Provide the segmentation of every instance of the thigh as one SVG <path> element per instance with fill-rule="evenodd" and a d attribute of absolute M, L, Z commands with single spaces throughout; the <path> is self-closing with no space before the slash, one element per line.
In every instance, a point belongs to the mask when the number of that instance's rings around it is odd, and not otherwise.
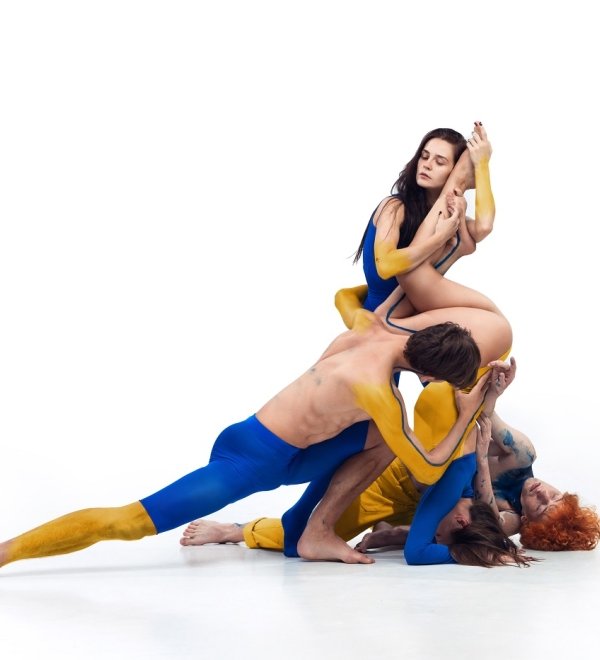
<path fill-rule="evenodd" d="M 451 307 L 473 307 L 492 312 L 499 313 L 497 306 L 488 298 L 480 292 L 448 279 L 444 277 L 429 264 L 424 264 L 400 278 L 401 285 L 407 296 L 417 311 L 422 312 L 430 310 Z"/>
<path fill-rule="evenodd" d="M 365 448 L 369 426 L 369 421 L 364 421 L 352 425 L 330 440 L 315 444 L 299 452 L 296 457 L 292 460 L 285 484 L 297 484 L 309 482 L 327 473 L 331 473 L 349 457 L 361 451 Z"/>
<path fill-rule="evenodd" d="M 253 479 L 244 478 L 237 466 L 216 459 L 208 465 L 190 473 L 140 501 L 148 513 L 159 533 L 172 529 L 198 518 L 206 516 L 219 510 L 227 505 L 261 489 Z"/>

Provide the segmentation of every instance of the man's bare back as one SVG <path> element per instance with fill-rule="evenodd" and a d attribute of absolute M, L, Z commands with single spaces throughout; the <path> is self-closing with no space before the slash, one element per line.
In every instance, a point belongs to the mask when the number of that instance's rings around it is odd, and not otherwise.
<path fill-rule="evenodd" d="M 356 384 L 370 383 L 388 388 L 394 370 L 409 367 L 403 354 L 409 335 L 391 332 L 381 319 L 370 312 L 362 310 L 362 317 L 353 330 L 347 331 L 336 338 L 317 362 L 307 371 L 264 405 L 257 413 L 258 419 L 280 438 L 297 447 L 304 448 L 332 437 L 354 423 L 371 418 L 367 411 L 358 404 L 355 389 Z"/>

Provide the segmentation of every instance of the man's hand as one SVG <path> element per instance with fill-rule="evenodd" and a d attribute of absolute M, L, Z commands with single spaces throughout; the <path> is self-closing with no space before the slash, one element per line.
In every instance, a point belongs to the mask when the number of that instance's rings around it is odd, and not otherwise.
<path fill-rule="evenodd" d="M 455 390 L 455 399 L 459 415 L 464 415 L 470 419 L 475 413 L 483 401 L 489 386 L 490 372 L 486 372 L 473 387 L 470 392 L 465 392 L 461 390 Z"/>

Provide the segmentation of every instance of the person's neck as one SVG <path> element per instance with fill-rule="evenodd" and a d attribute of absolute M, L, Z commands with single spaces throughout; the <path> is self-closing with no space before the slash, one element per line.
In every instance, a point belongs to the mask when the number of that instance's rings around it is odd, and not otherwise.
<path fill-rule="evenodd" d="M 433 206 L 439 197 L 441 193 L 441 190 L 437 189 L 431 189 L 426 191 L 426 198 L 427 204 L 429 208 L 433 207 Z"/>

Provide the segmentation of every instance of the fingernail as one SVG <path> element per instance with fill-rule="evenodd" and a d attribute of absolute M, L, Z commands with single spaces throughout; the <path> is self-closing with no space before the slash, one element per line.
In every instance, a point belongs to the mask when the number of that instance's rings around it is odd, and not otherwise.
<path fill-rule="evenodd" d="M 479 122 L 479 125 L 482 126 L 482 122 Z"/>

